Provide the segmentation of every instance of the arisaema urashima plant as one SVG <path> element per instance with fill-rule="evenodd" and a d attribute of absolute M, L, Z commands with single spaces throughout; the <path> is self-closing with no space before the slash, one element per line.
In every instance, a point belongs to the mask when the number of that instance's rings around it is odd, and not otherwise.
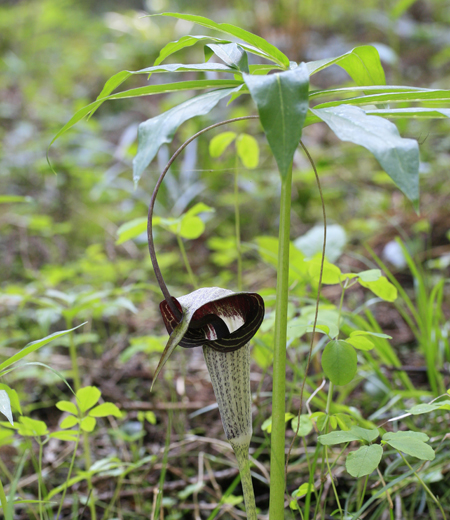
<path fill-rule="evenodd" d="M 398 118 L 444 118 L 450 116 L 450 91 L 446 90 L 386 85 L 385 76 L 377 50 L 369 45 L 359 46 L 338 57 L 297 64 L 266 40 L 239 27 L 225 23 L 217 23 L 204 17 L 173 13 L 159 15 L 195 23 L 212 34 L 185 36 L 165 46 L 152 66 L 136 71 L 121 71 L 109 79 L 96 100 L 78 111 L 54 138 L 53 142 L 83 118 L 92 116 L 105 101 L 184 91 L 205 91 L 140 124 L 138 134 L 138 150 L 133 162 L 133 177 L 136 184 L 163 144 L 170 143 L 181 124 L 194 117 L 206 115 L 222 100 L 240 104 L 243 97 L 250 95 L 258 113 L 247 117 L 258 117 L 279 170 L 281 184 L 275 330 L 274 337 L 270 501 L 270 520 L 284 519 L 285 407 L 286 332 L 288 297 L 290 212 L 293 155 L 298 147 L 303 128 L 322 121 L 343 141 L 349 141 L 364 147 L 372 153 L 397 186 L 412 202 L 417 211 L 419 206 L 419 149 L 416 140 L 401 137 L 395 125 L 388 120 Z M 241 356 L 247 364 L 248 342 L 262 316 L 262 303 L 257 295 L 250 293 L 232 294 L 224 289 L 204 289 L 174 300 L 160 278 L 165 300 L 161 306 L 164 319 L 171 336 L 160 367 L 178 342 L 183 346 L 203 345 L 207 361 L 214 367 L 229 357 L 230 367 Z M 309 77 L 334 64 L 344 69 L 354 82 L 354 86 L 314 90 L 310 88 Z M 163 63 L 176 52 L 194 45 L 203 45 L 206 62 L 191 64 Z M 234 389 L 227 379 L 231 377 L 232 367 L 223 372 L 211 373 L 219 403 Z M 177 73 L 198 72 L 199 79 L 166 83 L 152 81 L 152 74 Z M 149 85 L 113 93 L 126 79 L 137 74 L 148 75 Z M 248 392 L 247 382 L 235 386 Z M 151 240 L 151 218 L 148 235 Z M 215 74 L 204 77 L 205 71 Z"/>

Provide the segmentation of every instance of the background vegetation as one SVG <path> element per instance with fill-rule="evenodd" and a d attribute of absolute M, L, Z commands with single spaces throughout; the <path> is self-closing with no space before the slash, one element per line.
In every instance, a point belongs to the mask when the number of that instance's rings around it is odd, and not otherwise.
<path fill-rule="evenodd" d="M 95 99 L 107 78 L 121 69 L 136 70 L 152 65 L 163 45 L 197 29 L 184 22 L 142 16 L 149 12 L 186 11 L 237 24 L 273 42 L 297 62 L 335 56 L 363 43 L 377 46 L 390 84 L 405 84 L 431 88 L 450 88 L 449 11 L 448 2 L 374 1 L 340 2 L 213 2 L 178 2 L 167 0 L 129 3 L 37 0 L 0 5 L 0 108 L 2 147 L 0 154 L 0 225 L 1 229 L 0 362 L 10 358 L 29 342 L 86 323 L 74 331 L 51 341 L 0 380 L 18 393 L 10 395 L 16 430 L 5 420 L 0 426 L 0 478 L 7 494 L 27 502 L 15 506 L 14 518 L 55 518 L 61 503 L 61 518 L 150 518 L 158 509 L 164 518 L 237 518 L 243 516 L 235 461 L 225 441 L 201 352 L 177 349 L 152 394 L 148 391 L 166 336 L 157 308 L 161 298 L 153 276 L 144 235 L 132 240 L 119 239 L 118 228 L 125 222 L 145 216 L 154 182 L 171 151 L 165 147 L 135 190 L 131 174 L 138 123 L 164 111 L 184 98 L 158 96 L 105 103 L 93 118 L 78 125 L 50 150 L 55 176 L 44 158 L 49 141 L 77 109 Z M 448 390 L 450 373 L 448 268 L 450 264 L 448 167 L 450 144 L 448 121 L 396 121 L 402 133 L 421 142 L 421 200 L 419 216 L 366 150 L 340 143 L 322 124 L 305 129 L 303 139 L 317 162 L 330 224 L 329 257 L 345 272 L 381 267 L 400 293 L 394 303 L 385 302 L 360 285 L 347 290 L 343 302 L 343 329 L 348 334 L 355 328 L 389 334 L 393 339 L 374 338 L 375 349 L 358 353 L 358 376 L 348 385 L 337 387 L 332 406 L 327 408 L 320 362 L 323 340 L 318 333 L 305 393 L 311 411 L 347 414 L 359 426 L 417 430 L 427 433 L 437 454 L 419 473 L 448 514 L 450 510 L 448 410 L 434 410 L 384 424 L 418 404 L 429 402 Z M 232 130 L 254 136 L 259 144 L 259 167 L 247 169 L 236 158 L 234 144 L 220 157 L 210 157 L 210 135 L 202 136 L 173 167 L 159 197 L 156 212 L 160 217 L 175 218 L 200 201 L 213 209 L 201 214 L 205 229 L 198 237 L 182 241 L 193 273 L 186 271 L 177 237 L 164 227 L 158 227 L 159 260 L 176 297 L 191 290 L 195 284 L 239 289 L 234 230 L 234 174 L 238 170 L 243 262 L 242 287 L 264 295 L 267 311 L 265 323 L 253 343 L 252 386 L 254 393 L 253 457 L 257 506 L 265 513 L 268 505 L 267 467 L 270 438 L 271 346 L 273 317 L 279 176 L 258 122 L 242 122 Z M 318 288 L 303 261 L 321 248 L 316 242 L 322 221 L 320 201 L 311 167 L 300 154 L 294 158 L 292 237 L 294 241 L 290 317 L 288 411 L 297 416 L 309 337 L 299 333 L 299 319 L 308 317 Z M 380 489 L 378 477 L 355 480 L 346 471 L 339 446 L 329 451 L 341 504 L 349 518 Z M 397 518 L 442 518 L 442 513 L 418 480 L 413 476 L 392 487 L 390 499 Z M 317 440 L 319 416 L 314 427 L 294 444 L 289 464 L 287 489 L 290 494 L 309 481 Z M 237 102 L 182 126 L 170 150 L 208 123 L 254 110 Z M 336 323 L 341 286 L 329 283 L 322 291 L 321 320 Z M 395 450 L 385 454 L 380 469 L 386 483 L 408 471 Z M 59 403 L 72 398 L 62 377 L 75 387 L 97 387 L 86 391 L 83 415 L 74 418 L 70 406 Z M 338 509 L 331 481 L 325 477 L 317 513 L 323 518 Z M 312 78 L 314 87 L 326 87 L 349 80 L 342 70 L 334 66 Z M 386 495 L 368 505 L 367 518 L 391 518 Z M 203 62 L 201 46 L 185 49 L 176 61 Z M 83 433 L 78 443 L 69 432 L 84 420 Z M 131 87 L 146 84 L 145 75 L 129 79 Z M 301 491 L 296 497 L 302 510 L 305 506 Z M 289 423 L 287 434 L 289 442 L 295 436 Z M 321 487 L 319 462 L 315 487 Z M 301 518 L 296 507 L 286 514 Z M 113 403 L 95 412 L 94 406 Z M 53 503 L 32 503 L 43 498 Z M 158 485 L 164 490 L 161 504 Z"/>

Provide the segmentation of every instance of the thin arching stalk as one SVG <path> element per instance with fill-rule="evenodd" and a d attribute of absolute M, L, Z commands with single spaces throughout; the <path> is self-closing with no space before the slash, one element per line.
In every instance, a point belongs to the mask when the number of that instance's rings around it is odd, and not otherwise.
<path fill-rule="evenodd" d="M 154 246 L 152 227 L 152 221 L 155 201 L 160 187 L 166 174 L 178 156 L 191 142 L 204 133 L 217 127 L 230 123 L 243 120 L 258 119 L 260 116 L 242 116 L 244 117 L 234 118 L 216 123 L 201 130 L 192 136 L 180 146 L 170 159 L 158 179 L 151 197 L 148 214 L 147 232 L 149 252 L 156 277 L 164 297 L 171 310 L 179 322 L 181 318 L 181 313 L 174 303 L 163 278 L 157 259 Z"/>
<path fill-rule="evenodd" d="M 301 387 L 300 398 L 300 402 L 298 416 L 297 429 L 294 437 L 290 445 L 286 459 L 285 470 L 285 481 L 287 478 L 287 473 L 289 460 L 291 451 L 299 430 L 300 426 L 301 413 L 303 405 L 303 398 L 306 381 L 310 365 L 314 339 L 318 317 L 319 306 L 321 289 L 322 285 L 323 269 L 325 256 L 327 232 L 327 225 L 325 205 L 320 181 L 315 164 L 308 150 L 301 140 L 300 143 L 313 169 L 320 196 L 322 208 L 323 218 L 324 236 L 320 269 L 318 289 L 313 327 L 305 372 L 305 376 Z"/>

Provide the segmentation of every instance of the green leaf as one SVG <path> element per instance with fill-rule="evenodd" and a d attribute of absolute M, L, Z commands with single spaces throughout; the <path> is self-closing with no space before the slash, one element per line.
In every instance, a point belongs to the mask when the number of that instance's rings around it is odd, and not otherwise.
<path fill-rule="evenodd" d="M 386 301 L 392 302 L 396 300 L 398 294 L 397 289 L 392 283 L 388 281 L 386 277 L 383 276 L 376 281 L 372 282 L 364 282 L 360 279 L 359 281 L 360 285 L 369 289 L 376 295 Z"/>
<path fill-rule="evenodd" d="M 233 142 L 236 137 L 237 133 L 230 131 L 226 131 L 228 132 L 223 132 L 217 135 L 212 138 L 209 144 L 209 153 L 211 157 L 216 158 L 221 156 L 229 145 Z"/>
<path fill-rule="evenodd" d="M 392 447 L 409 455 L 417 458 L 421 460 L 434 460 L 435 454 L 431 446 L 425 443 L 425 437 L 412 434 L 422 433 L 420 432 L 398 432 L 394 433 L 388 433 L 383 436 L 383 440 Z M 421 434 L 426 436 L 426 440 L 428 440 L 428 436 Z"/>
<path fill-rule="evenodd" d="M 200 35 L 187 35 L 177 40 L 169 43 L 164 46 L 161 50 L 157 59 L 155 60 L 154 65 L 157 66 L 169 56 L 174 53 L 187 47 L 192 46 L 199 42 L 212 41 L 219 43 L 223 43 L 224 41 L 210 36 Z"/>
<path fill-rule="evenodd" d="M 417 207 L 419 195 L 419 154 L 417 141 L 400 137 L 398 130 L 394 124 L 382 118 L 374 116 L 367 116 L 364 111 L 356 107 L 341 105 L 342 106 L 323 109 L 311 109 L 313 113 L 319 116 L 333 131 L 339 139 L 361 145 L 372 152 L 382 167 L 395 183 L 413 203 Z"/>
<path fill-rule="evenodd" d="M 259 148 L 258 143 L 256 139 L 250 135 L 243 133 L 237 137 L 236 143 L 237 153 L 245 168 L 249 169 L 253 169 L 257 167 L 259 163 Z"/>
<path fill-rule="evenodd" d="M 19 398 L 17 392 L 4 383 L 0 383 L 0 390 L 4 390 L 7 393 L 12 411 L 16 411 L 22 415 L 22 411 Z"/>
<path fill-rule="evenodd" d="M 392 439 L 405 438 L 414 438 L 423 442 L 427 442 L 429 440 L 429 436 L 422 432 L 411 431 L 409 430 L 407 431 L 387 432 L 383 435 L 382 440 L 387 441 Z"/>
<path fill-rule="evenodd" d="M 138 134 L 138 151 L 136 156 L 133 161 L 133 180 L 137 183 L 146 167 L 149 165 L 162 145 L 171 142 L 175 133 L 181 124 L 195 116 L 207 114 L 220 100 L 230 95 L 236 89 L 222 89 L 210 92 L 194 97 L 159 115 L 140 124 Z"/>
<path fill-rule="evenodd" d="M 400 91 L 387 87 L 388 92 L 382 91 L 380 93 L 365 95 L 358 97 L 345 99 L 345 105 L 382 105 L 390 103 L 401 103 L 406 102 L 410 103 L 427 102 L 443 102 L 448 103 L 450 100 L 450 90 L 438 89 L 412 89 L 406 87 Z M 343 101 L 333 101 L 319 104 L 314 108 L 325 108 L 334 107 L 342 104 L 344 102 Z M 327 91 L 321 91 L 320 95 L 324 95 Z M 370 90 L 361 87 L 365 92 Z M 342 93 L 344 89 L 339 89 Z"/>
<path fill-rule="evenodd" d="M 411 107 L 409 108 L 385 109 L 366 109 L 365 112 L 369 115 L 377 115 L 390 118 L 404 118 L 423 119 L 450 118 L 450 109 L 440 108 Z"/>
<path fill-rule="evenodd" d="M 370 269 L 372 270 L 368 270 L 360 272 L 358 274 L 359 279 L 363 281 L 364 282 L 372 282 L 376 281 L 381 277 L 381 273 L 380 269 Z"/>
<path fill-rule="evenodd" d="M 22 359 L 29 354 L 37 350 L 51 341 L 58 338 L 79 328 L 83 326 L 86 322 L 71 329 L 58 332 L 56 332 L 44 338 L 30 343 L 17 353 L 12 356 L 7 360 L 0 364 L 0 372 L 18 361 Z"/>
<path fill-rule="evenodd" d="M 407 412 L 413 415 L 419 415 L 427 413 L 441 409 L 447 410 L 450 404 L 450 400 L 445 400 L 447 401 L 443 401 L 425 404 L 419 404 L 412 407 Z"/>
<path fill-rule="evenodd" d="M 355 441 L 360 441 L 371 442 L 379 436 L 379 432 L 377 428 L 371 429 L 367 429 L 356 426 L 351 426 L 350 430 L 342 431 L 338 431 L 332 432 L 328 434 L 319 436 L 318 439 L 323 445 L 333 445 Z"/>
<path fill-rule="evenodd" d="M 348 454 L 346 461 L 346 469 L 351 476 L 358 478 L 371 474 L 378 466 L 382 458 L 383 450 L 379 444 L 374 444 L 369 446 L 362 446 L 357 450 Z"/>
<path fill-rule="evenodd" d="M 34 437 L 47 435 L 49 433 L 46 425 L 44 421 L 37 420 L 22 416 L 20 419 L 20 422 L 18 426 L 18 433 L 23 436 L 29 436 Z"/>
<path fill-rule="evenodd" d="M 80 389 L 76 392 L 76 396 L 79 408 L 82 413 L 84 413 L 96 404 L 100 398 L 101 394 L 100 390 L 94 386 L 88 386 Z"/>
<path fill-rule="evenodd" d="M 123 224 L 118 228 L 117 232 L 118 238 L 115 245 L 119 245 L 129 240 L 138 236 L 147 230 L 147 217 L 139 217 Z M 156 221 L 153 221 L 154 226 Z"/>
<path fill-rule="evenodd" d="M 49 435 L 50 438 L 54 438 L 65 441 L 76 441 L 80 433 L 76 430 L 67 430 L 65 431 L 60 431 L 54 432 Z"/>
<path fill-rule="evenodd" d="M 292 163 L 294 153 L 299 143 L 308 108 L 308 101 L 309 79 L 306 66 L 303 62 L 297 67 L 288 71 L 265 76 L 243 75 L 246 84 L 257 107 L 261 122 L 271 149 L 275 157 L 281 176 L 285 177 Z"/>
<path fill-rule="evenodd" d="M 309 483 L 303 483 L 299 488 L 292 493 L 292 496 L 296 498 L 301 498 L 306 495 L 310 492 L 312 493 L 314 490 L 314 486 Z"/>
<path fill-rule="evenodd" d="M 353 346 L 355 348 L 360 350 L 367 351 L 371 350 L 375 347 L 374 346 L 373 342 L 363 336 L 353 336 L 355 337 L 351 337 L 347 338 L 346 342 Z"/>
<path fill-rule="evenodd" d="M 14 425 L 13 417 L 11 408 L 10 399 L 8 393 L 4 390 L 0 390 L 0 413 L 1 413 L 6 416 L 6 417 L 11 424 L 12 425 Z"/>
<path fill-rule="evenodd" d="M 313 424 L 308 414 L 302 414 L 300 418 L 300 426 L 298 427 L 298 416 L 293 418 L 291 422 L 291 427 L 294 433 L 301 437 L 305 437 L 307 435 L 311 432 L 313 428 Z M 299 431 L 297 433 L 297 426 Z"/>
<path fill-rule="evenodd" d="M 353 346 L 342 340 L 333 340 L 327 344 L 322 355 L 321 365 L 326 375 L 331 382 L 336 385 L 344 385 L 350 382 L 354 377 L 357 370 L 357 356 Z"/>
<path fill-rule="evenodd" d="M 230 68 L 247 73 L 249 73 L 248 58 L 247 54 L 242 47 L 235 43 L 224 43 L 220 44 L 212 44 L 206 45 Z"/>
<path fill-rule="evenodd" d="M 358 86 L 375 85 L 382 85 L 386 84 L 384 71 L 382 67 L 378 51 L 375 47 L 368 45 L 363 45 L 355 48 L 341 56 L 334 58 L 329 58 L 307 63 L 308 71 L 310 75 L 318 72 L 334 64 L 338 65 L 344 69 L 355 82 Z"/>
<path fill-rule="evenodd" d="M 89 411 L 89 416 L 94 417 L 105 417 L 111 415 L 118 418 L 122 417 L 122 413 L 116 405 L 112 403 L 104 403 L 95 407 Z"/>
<path fill-rule="evenodd" d="M 71 416 L 66 417 L 62 420 L 60 424 L 60 428 L 64 430 L 69 428 L 73 428 L 75 425 L 79 423 L 79 419 L 75 416 L 73 415 L 69 415 Z"/>
<path fill-rule="evenodd" d="M 282 66 L 288 68 L 290 63 L 288 57 L 284 55 L 281 51 L 262 38 L 236 26 L 225 23 L 217 23 L 205 17 L 200 16 L 176 13 L 166 13 L 168 12 L 157 15 L 160 16 L 168 16 L 193 22 L 199 25 L 225 33 L 236 37 L 260 50 L 270 59 L 270 58 Z"/>
<path fill-rule="evenodd" d="M 272 430 L 272 416 L 271 416 L 263 422 L 261 428 L 263 431 L 267 431 L 270 434 Z M 285 422 L 287 422 L 291 419 L 295 417 L 294 416 L 292 413 L 285 413 Z"/>
<path fill-rule="evenodd" d="M 322 283 L 325 284 L 339 284 L 341 280 L 341 270 L 335 265 L 325 260 L 323 264 Z M 317 256 L 308 262 L 309 268 L 309 273 L 312 278 L 317 282 L 319 281 L 321 266 L 321 257 Z"/>
<path fill-rule="evenodd" d="M 377 333 L 369 331 L 355 330 L 357 331 L 353 331 L 350 333 L 350 337 L 366 335 L 369 335 L 375 337 L 387 339 L 392 339 L 392 337 L 386 334 L 381 333 Z"/>
<path fill-rule="evenodd" d="M 60 410 L 66 412 L 67 412 L 76 416 L 78 415 L 78 410 L 75 404 L 69 401 L 60 401 L 56 403 L 56 407 Z"/>
<path fill-rule="evenodd" d="M 80 428 L 84 431 L 89 433 L 93 431 L 96 425 L 96 420 L 94 417 L 88 416 L 84 418 L 83 418 L 80 424 Z"/>

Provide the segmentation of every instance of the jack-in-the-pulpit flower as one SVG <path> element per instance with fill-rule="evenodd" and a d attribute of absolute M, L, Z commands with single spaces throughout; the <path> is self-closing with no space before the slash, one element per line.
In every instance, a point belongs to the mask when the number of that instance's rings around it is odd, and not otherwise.
<path fill-rule="evenodd" d="M 165 300 L 159 306 L 170 337 L 161 358 L 155 374 L 155 380 L 161 369 L 177 345 L 187 348 L 202 346 L 205 359 L 217 401 L 226 437 L 234 450 L 239 465 L 248 519 L 256 520 L 256 509 L 248 459 L 252 430 L 250 379 L 250 340 L 258 330 L 264 317 L 264 301 L 257 293 L 237 293 L 224 289 L 213 287 L 200 289 L 178 299 L 171 298 L 182 317 L 179 323 L 171 308 Z"/>

